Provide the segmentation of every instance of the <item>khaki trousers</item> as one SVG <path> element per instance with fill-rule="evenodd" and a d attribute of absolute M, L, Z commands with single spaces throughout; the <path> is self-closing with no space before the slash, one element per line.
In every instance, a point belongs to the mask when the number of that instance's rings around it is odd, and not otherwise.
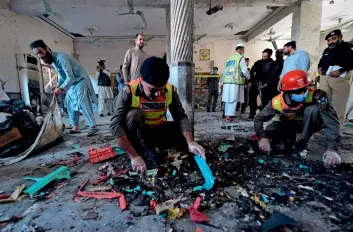
<path fill-rule="evenodd" d="M 338 120 L 340 123 L 342 128 L 345 118 L 347 104 L 350 92 L 349 76 L 349 72 L 345 78 L 336 78 L 328 76 L 321 76 L 320 79 L 320 83 L 319 88 L 327 93 L 329 100 L 337 114 Z"/>

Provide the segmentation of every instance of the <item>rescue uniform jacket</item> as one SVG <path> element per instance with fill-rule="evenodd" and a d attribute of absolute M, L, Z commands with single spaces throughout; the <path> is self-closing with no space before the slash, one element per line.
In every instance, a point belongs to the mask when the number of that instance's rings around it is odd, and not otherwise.
<path fill-rule="evenodd" d="M 149 100 L 145 94 L 141 82 L 136 85 L 135 94 L 129 84 L 125 84 L 122 90 L 119 94 L 114 101 L 114 112 L 113 116 L 111 120 L 110 131 L 114 137 L 119 137 L 126 136 L 125 127 L 126 129 L 126 118 L 129 111 L 134 108 L 139 108 L 139 106 L 136 106 L 136 97 L 140 98 L 141 96 L 145 102 Z M 171 114 L 175 122 L 179 125 L 182 132 L 191 131 L 191 126 L 187 116 L 183 108 L 178 95 L 177 91 L 175 87 L 171 85 L 167 85 L 165 92 L 166 95 L 171 93 L 171 100 L 170 104 L 166 103 Z M 133 103 L 133 99 L 135 99 L 135 103 Z M 155 102 L 151 99 L 150 102 Z"/>

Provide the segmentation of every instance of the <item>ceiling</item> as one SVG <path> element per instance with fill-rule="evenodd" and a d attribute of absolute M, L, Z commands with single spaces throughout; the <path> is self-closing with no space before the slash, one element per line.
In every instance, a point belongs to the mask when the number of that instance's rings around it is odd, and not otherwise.
<path fill-rule="evenodd" d="M 329 4 L 330 0 L 324 0 L 323 3 L 322 17 L 321 22 L 321 26 L 320 30 L 325 31 L 339 25 L 338 18 L 342 18 L 341 26 L 348 22 L 353 20 L 353 14 L 350 12 L 353 12 L 353 0 L 334 0 L 334 4 Z M 271 37 L 276 37 L 282 35 L 278 40 L 290 40 L 291 36 L 292 18 L 292 13 L 271 27 L 273 32 L 276 33 Z M 270 28 L 263 33 L 256 37 L 255 40 L 265 40 L 269 38 Z"/>
<path fill-rule="evenodd" d="M 52 15 L 46 18 L 52 23 L 67 32 L 80 34 L 84 36 L 91 36 L 87 28 L 95 28 L 98 30 L 92 34 L 95 37 L 131 37 L 137 33 L 141 32 L 142 20 L 138 15 L 117 15 L 129 11 L 126 0 L 84 0 L 80 1 L 74 0 L 47 0 L 51 6 L 53 12 L 60 14 L 68 23 Z M 278 6 L 289 5 L 298 0 L 226 0 L 212 1 L 213 6 L 220 3 L 224 6 L 224 10 L 210 16 L 206 14 L 209 6 L 209 0 L 195 0 L 194 21 L 195 35 L 207 34 L 208 37 L 224 37 L 229 36 L 233 37 L 237 32 L 248 30 L 259 22 L 265 17 L 273 11 L 266 6 Z M 171 1 L 168 0 L 133 0 L 136 6 L 136 10 L 142 11 L 150 28 L 144 29 L 144 34 L 151 36 L 159 36 L 164 37 L 167 32 L 166 23 L 165 10 Z M 16 12 L 33 16 L 44 13 L 45 9 L 43 1 L 39 0 L 11 0 L 11 9 Z"/>

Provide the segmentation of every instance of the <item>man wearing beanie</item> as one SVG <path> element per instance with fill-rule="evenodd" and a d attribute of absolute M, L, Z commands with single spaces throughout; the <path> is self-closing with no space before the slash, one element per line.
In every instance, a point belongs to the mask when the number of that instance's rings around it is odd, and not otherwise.
<path fill-rule="evenodd" d="M 168 83 L 169 75 L 169 67 L 161 58 L 151 57 L 144 61 L 140 69 L 141 77 L 126 84 L 114 102 L 114 114 L 111 121 L 110 131 L 116 138 L 118 146 L 124 150 L 130 158 L 133 169 L 141 173 L 145 173 L 147 169 L 146 162 L 149 158 L 148 148 L 170 149 L 176 147 L 180 150 L 187 150 L 192 153 L 199 155 L 205 158 L 205 152 L 203 147 L 194 142 L 190 124 L 181 103 L 175 87 Z M 175 122 L 166 122 L 166 113 L 168 108 Z"/>
<path fill-rule="evenodd" d="M 31 43 L 29 46 L 33 51 L 41 60 L 44 64 L 52 65 L 58 74 L 59 78 L 59 81 L 54 92 L 55 95 L 60 96 L 64 91 L 66 92 L 65 103 L 66 108 L 67 108 L 70 121 L 73 128 L 69 131 L 72 134 L 80 133 L 79 120 L 79 111 L 81 110 L 87 121 L 90 127 L 90 129 L 87 136 L 93 136 L 99 131 L 96 125 L 95 119 L 93 115 L 92 102 L 97 104 L 98 101 L 88 74 L 83 66 L 74 57 L 62 52 L 53 52 L 42 40 L 38 40 Z"/>

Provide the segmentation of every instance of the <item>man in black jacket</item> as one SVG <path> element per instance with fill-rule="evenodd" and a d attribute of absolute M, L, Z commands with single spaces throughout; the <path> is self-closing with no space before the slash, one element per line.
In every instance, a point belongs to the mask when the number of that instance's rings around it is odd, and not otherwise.
<path fill-rule="evenodd" d="M 341 31 L 337 29 L 329 33 L 326 37 L 328 48 L 325 49 L 318 65 L 318 71 L 320 75 L 320 89 L 324 90 L 328 95 L 329 100 L 332 102 L 332 105 L 336 112 L 340 123 L 342 128 L 344 122 L 345 114 L 346 107 L 350 91 L 349 77 L 349 73 L 353 67 L 353 45 L 342 40 L 343 37 Z"/>
<path fill-rule="evenodd" d="M 283 58 L 284 56 L 283 49 L 278 49 L 276 52 L 275 57 L 276 55 L 276 60 L 272 63 L 272 67 L 270 68 L 271 72 L 270 77 L 265 84 L 263 83 L 262 93 L 262 97 L 261 100 L 263 108 L 271 101 L 271 99 L 280 93 L 277 89 L 277 87 L 279 80 L 283 67 L 284 60 Z"/>
<path fill-rule="evenodd" d="M 268 84 L 267 83 L 271 76 L 271 71 L 274 62 L 271 57 L 273 52 L 272 49 L 267 48 L 263 51 L 262 55 L 262 59 L 255 62 L 255 63 L 251 69 L 250 74 L 250 84 L 249 99 L 250 113 L 249 120 L 253 120 L 256 113 L 257 107 L 257 96 L 260 95 L 262 101 L 268 102 L 271 98 L 267 101 L 269 94 L 269 90 L 266 89 Z M 266 105 L 261 105 L 264 106 Z"/>
<path fill-rule="evenodd" d="M 102 60 L 97 63 L 99 64 L 97 67 L 96 77 L 98 80 L 98 106 L 100 117 L 103 117 L 105 113 L 106 115 L 110 116 L 112 112 L 112 107 L 114 96 L 112 91 L 111 84 L 110 73 L 105 69 L 105 65 L 104 62 L 106 62 Z"/>

